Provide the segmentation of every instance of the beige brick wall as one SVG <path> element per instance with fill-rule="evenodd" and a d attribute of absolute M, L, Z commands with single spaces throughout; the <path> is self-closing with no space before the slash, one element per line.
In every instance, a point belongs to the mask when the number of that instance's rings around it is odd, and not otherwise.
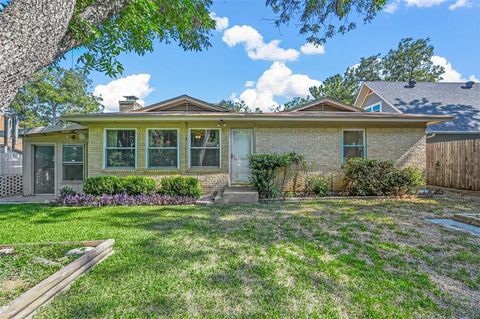
<path fill-rule="evenodd" d="M 229 133 L 231 127 L 254 127 L 255 152 L 259 153 L 288 152 L 292 151 L 303 154 L 308 163 L 308 173 L 332 176 L 332 185 L 335 190 L 341 188 L 342 127 L 336 127 L 327 128 L 321 127 L 280 127 L 280 122 L 278 127 L 267 127 L 250 123 L 243 123 L 239 125 L 228 125 L 221 128 L 221 168 L 205 170 L 189 169 L 188 164 L 188 128 L 217 128 L 218 122 L 207 122 L 196 124 L 181 122 L 167 124 L 148 123 L 141 126 L 134 124 L 124 124 L 94 125 L 89 128 L 88 141 L 82 141 L 88 149 L 86 165 L 87 176 L 111 175 L 143 175 L 152 177 L 159 180 L 165 176 L 180 174 L 199 178 L 205 193 L 209 193 L 224 188 L 229 182 Z M 399 167 L 412 166 L 425 170 L 425 153 L 426 143 L 424 126 L 415 128 L 365 128 L 366 136 L 366 153 L 368 158 L 387 159 L 395 161 Z M 146 164 L 146 136 L 147 128 L 179 128 L 179 154 L 180 166 L 179 170 L 165 170 L 147 169 Z M 103 161 L 104 155 L 104 128 L 135 128 L 137 132 L 137 167 L 133 169 L 105 169 Z M 57 150 L 61 150 L 61 144 L 72 144 L 71 140 L 66 139 L 67 135 L 62 134 L 28 137 L 25 155 L 27 161 L 25 194 L 31 195 L 30 161 L 31 155 L 30 148 L 35 142 L 56 144 Z M 58 178 L 60 178 L 61 160 L 59 151 L 57 155 Z M 65 186 L 59 179 L 56 184 L 58 188 Z"/>
<path fill-rule="evenodd" d="M 206 122 L 196 125 L 188 125 L 184 123 L 166 124 L 159 125 L 154 123 L 140 127 L 133 125 L 111 125 L 92 127 L 89 130 L 89 153 L 88 176 L 111 175 L 142 175 L 151 177 L 160 180 L 165 176 L 178 175 L 193 176 L 199 178 L 204 192 L 209 193 L 223 188 L 228 185 L 229 177 L 228 163 L 229 159 L 229 141 L 228 128 L 224 126 L 221 130 L 221 168 L 207 169 L 190 169 L 188 163 L 188 133 L 190 128 L 217 128 L 217 122 L 211 123 Z M 147 168 L 146 157 L 146 136 L 148 128 L 174 128 L 179 129 L 179 170 L 165 170 L 151 169 Z M 103 148 L 105 128 L 135 128 L 137 133 L 137 165 L 136 169 L 104 169 L 104 152 Z"/>
<path fill-rule="evenodd" d="M 285 152 L 293 151 L 304 155 L 308 165 L 308 174 L 319 174 L 331 177 L 332 188 L 337 190 L 342 188 L 342 176 L 341 172 L 342 154 L 342 128 L 321 128 L 317 127 L 303 128 L 268 128 L 256 128 L 256 152 L 262 153 Z M 366 153 L 368 158 L 393 160 L 400 167 L 413 166 L 425 170 L 425 127 L 417 128 L 365 128 L 366 142 Z M 288 186 L 292 184 L 290 175 L 289 177 Z"/>

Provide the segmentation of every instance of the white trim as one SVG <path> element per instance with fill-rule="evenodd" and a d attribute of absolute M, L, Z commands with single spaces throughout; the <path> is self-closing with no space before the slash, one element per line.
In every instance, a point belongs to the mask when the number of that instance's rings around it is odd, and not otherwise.
<path fill-rule="evenodd" d="M 214 128 L 194 127 L 192 128 L 188 128 L 187 145 L 188 167 L 188 169 L 197 170 L 207 169 L 205 170 L 221 169 L 222 167 L 222 128 Z M 215 130 L 219 131 L 219 166 L 196 166 L 192 167 L 191 164 L 191 131 L 193 130 Z M 209 149 L 217 149 L 217 147 L 206 147 Z M 203 148 L 205 147 L 200 147 Z"/>
<path fill-rule="evenodd" d="M 145 169 L 152 170 L 164 170 L 166 171 L 179 170 L 180 160 L 179 153 L 180 155 L 179 139 L 180 141 L 180 130 L 181 129 L 177 128 L 153 127 L 155 128 L 146 128 L 145 147 Z M 176 167 L 174 166 L 150 166 L 149 163 L 149 148 L 150 150 L 149 143 L 149 131 L 151 130 L 171 130 L 169 131 L 175 130 L 177 134 L 176 138 L 177 142 L 176 144 L 177 156 L 177 163 Z M 156 147 L 153 149 L 167 149 L 169 148 L 160 147 Z M 172 146 L 170 149 L 174 149 Z"/>
<path fill-rule="evenodd" d="M 382 100 L 391 107 L 399 113 L 401 114 L 405 114 L 403 112 L 392 104 L 380 94 L 375 90 L 370 87 L 366 84 L 363 84 L 367 87 L 372 91 Z"/>
<path fill-rule="evenodd" d="M 347 131 L 362 131 L 363 133 L 363 158 L 366 159 L 367 157 L 367 141 L 366 130 L 363 128 L 344 128 L 346 129 L 342 129 L 341 140 L 341 162 L 343 165 L 344 161 L 344 146 L 345 148 L 344 141 L 344 132 Z"/>
<path fill-rule="evenodd" d="M 231 161 L 233 153 L 232 154 L 233 148 L 233 131 L 236 130 L 250 130 L 251 132 L 251 145 L 250 154 L 253 154 L 254 150 L 254 128 L 252 127 L 243 127 L 245 128 L 239 127 L 231 127 L 229 131 L 229 163 L 228 161 L 229 169 L 229 184 L 230 186 L 233 182 L 232 177 L 232 161 Z"/>
<path fill-rule="evenodd" d="M 137 159 L 138 155 L 138 129 L 136 128 L 104 128 L 103 145 L 103 169 L 108 170 L 135 170 L 137 169 L 138 161 Z M 128 166 L 124 167 L 107 167 L 106 158 L 106 139 L 107 131 L 109 130 L 134 130 L 135 132 L 135 154 L 134 158 L 135 162 L 135 166 L 133 167 Z M 126 148 L 130 150 L 130 147 Z"/>
<path fill-rule="evenodd" d="M 374 113 L 383 112 L 382 103 L 382 101 L 377 101 L 379 102 L 376 102 L 364 107 L 365 112 L 368 112 L 367 110 L 368 108 L 372 108 L 377 105 L 380 105 L 380 111 L 377 112 L 373 111 L 369 112 L 370 113 Z"/>
<path fill-rule="evenodd" d="M 68 182 L 72 183 L 79 182 L 79 183 L 85 181 L 85 168 L 86 154 L 85 150 L 86 148 L 84 143 L 69 143 L 67 144 L 61 144 L 61 151 L 60 158 L 61 156 L 60 168 L 61 172 L 60 173 L 62 182 Z M 83 167 L 82 171 L 82 180 L 65 180 L 64 178 L 64 174 L 63 165 L 66 164 L 81 164 L 78 162 L 65 162 L 64 159 L 64 147 L 67 146 L 78 146 L 81 145 L 83 149 L 83 158 L 81 163 Z"/>

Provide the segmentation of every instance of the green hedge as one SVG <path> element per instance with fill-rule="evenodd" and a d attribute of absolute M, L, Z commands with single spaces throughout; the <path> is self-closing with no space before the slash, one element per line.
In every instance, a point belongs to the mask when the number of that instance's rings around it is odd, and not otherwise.
<path fill-rule="evenodd" d="M 280 195 L 283 190 L 283 186 L 285 182 L 287 167 L 291 165 L 298 165 L 304 162 L 304 158 L 303 155 L 292 152 L 282 154 L 272 153 L 260 154 L 262 153 L 252 154 L 249 157 L 249 166 L 251 173 L 250 179 L 253 185 L 259 194 L 260 198 L 271 198 Z M 277 175 L 277 171 L 281 168 L 283 168 L 283 174 L 282 189 L 278 189 L 275 185 Z"/>
<path fill-rule="evenodd" d="M 159 192 L 165 195 L 178 196 L 185 196 L 197 198 L 201 195 L 202 191 L 200 182 L 197 178 L 193 177 L 177 176 L 171 176 L 169 177 L 164 177 L 161 181 L 161 187 Z"/>
<path fill-rule="evenodd" d="M 122 179 L 123 191 L 129 195 L 151 194 L 156 192 L 157 188 L 157 183 L 151 178 L 143 176 L 127 176 Z"/>
<path fill-rule="evenodd" d="M 106 194 L 110 195 L 119 194 L 124 192 L 123 187 L 122 178 L 117 176 L 99 176 L 95 177 L 90 177 L 86 179 L 83 186 L 83 190 L 85 194 L 90 195 L 96 195 L 98 196 Z"/>
<path fill-rule="evenodd" d="M 355 196 L 388 196 L 393 195 L 398 196 L 415 193 L 416 188 L 424 184 L 425 182 L 422 172 L 417 169 L 413 168 L 397 169 L 392 161 L 353 158 L 343 165 L 342 168 L 345 175 L 345 194 Z"/>

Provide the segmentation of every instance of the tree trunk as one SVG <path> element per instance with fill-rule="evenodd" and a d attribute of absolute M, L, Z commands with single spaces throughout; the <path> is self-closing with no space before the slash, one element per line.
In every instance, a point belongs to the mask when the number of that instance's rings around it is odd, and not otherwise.
<path fill-rule="evenodd" d="M 32 74 L 56 60 L 63 52 L 58 49 L 68 29 L 76 1 L 72 0 L 13 0 L 0 15 L 0 109 L 7 107 L 14 98 L 17 92 Z"/>

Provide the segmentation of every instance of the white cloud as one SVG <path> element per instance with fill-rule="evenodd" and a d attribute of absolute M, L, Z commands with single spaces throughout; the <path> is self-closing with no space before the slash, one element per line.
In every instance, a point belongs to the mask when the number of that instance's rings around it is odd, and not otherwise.
<path fill-rule="evenodd" d="M 253 87 L 255 83 L 255 81 L 254 81 L 248 80 L 250 81 L 246 81 L 244 86 L 248 88 Z"/>
<path fill-rule="evenodd" d="M 432 7 L 432 6 L 440 4 L 446 1 L 447 0 L 405 0 L 407 6 L 426 7 Z"/>
<path fill-rule="evenodd" d="M 94 89 L 93 95 L 102 97 L 102 103 L 105 107 L 105 111 L 110 112 L 119 110 L 118 101 L 123 100 L 125 95 L 133 95 L 139 98 L 137 102 L 143 105 L 145 103 L 142 99 L 149 95 L 154 90 L 149 83 L 151 76 L 150 74 L 136 74 L 117 79 L 110 82 L 105 85 L 97 85 Z"/>
<path fill-rule="evenodd" d="M 464 78 L 461 73 L 454 69 L 452 65 L 445 57 L 437 56 L 433 56 L 431 59 L 434 65 L 438 65 L 444 67 L 445 71 L 446 72 L 442 75 L 442 79 L 441 82 L 464 82 L 468 80 Z M 474 75 L 470 75 L 468 79 L 469 80 L 478 81 Z"/>
<path fill-rule="evenodd" d="M 321 45 L 319 45 L 317 46 L 312 43 L 305 43 L 305 44 L 301 46 L 300 51 L 305 54 L 308 55 L 314 55 L 318 54 L 321 55 L 325 53 L 325 48 Z"/>
<path fill-rule="evenodd" d="M 457 0 L 456 2 L 448 6 L 450 7 L 447 7 L 451 10 L 453 10 L 457 9 L 461 7 L 470 7 L 472 5 L 470 1 L 471 0 Z"/>
<path fill-rule="evenodd" d="M 215 30 L 219 32 L 221 32 L 226 29 L 229 25 L 229 21 L 228 17 L 218 17 L 215 12 L 211 12 L 210 15 L 211 18 L 216 21 L 216 26 Z"/>
<path fill-rule="evenodd" d="M 302 74 L 294 74 L 283 62 L 274 62 L 269 69 L 265 71 L 259 78 L 255 87 L 246 89 L 240 96 L 240 100 L 243 100 L 250 108 L 255 109 L 257 106 L 267 111 L 270 107 L 279 104 L 273 99 L 276 97 L 283 97 L 290 98 L 298 96 L 305 97 L 309 95 L 309 88 L 312 86 L 317 86 L 321 84 L 320 81 L 312 79 L 306 75 Z"/>
<path fill-rule="evenodd" d="M 390 2 L 384 7 L 384 11 L 391 14 L 397 11 L 399 7 L 400 1 L 401 0 L 395 0 Z"/>
<path fill-rule="evenodd" d="M 248 56 L 254 60 L 281 61 L 289 61 L 296 60 L 300 53 L 294 49 L 284 49 L 279 47 L 280 40 L 273 40 L 269 43 L 265 43 L 262 35 L 257 30 L 250 26 L 246 25 L 241 26 L 237 25 L 224 31 L 222 39 L 230 48 L 240 44 L 243 44 Z"/>

